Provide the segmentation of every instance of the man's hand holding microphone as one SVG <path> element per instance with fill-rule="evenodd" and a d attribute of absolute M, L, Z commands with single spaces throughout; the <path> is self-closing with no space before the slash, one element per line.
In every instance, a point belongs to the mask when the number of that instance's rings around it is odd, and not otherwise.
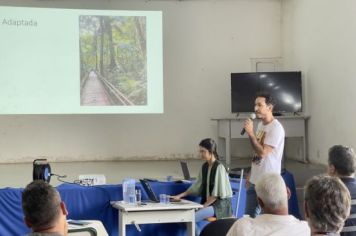
<path fill-rule="evenodd" d="M 241 133 L 239 134 L 244 135 L 246 131 L 249 136 L 254 133 L 253 128 L 253 121 L 256 117 L 256 114 L 255 113 L 251 113 L 248 119 L 245 120 L 244 127 L 241 132 Z"/>

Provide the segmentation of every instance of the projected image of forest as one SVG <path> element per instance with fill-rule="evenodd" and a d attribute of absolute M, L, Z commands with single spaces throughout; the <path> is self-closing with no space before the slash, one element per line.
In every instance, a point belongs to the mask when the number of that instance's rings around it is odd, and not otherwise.
<path fill-rule="evenodd" d="M 130 16 L 79 16 L 80 38 L 80 64 L 81 106 L 124 106 L 147 105 L 147 70 L 146 47 L 146 17 Z"/>

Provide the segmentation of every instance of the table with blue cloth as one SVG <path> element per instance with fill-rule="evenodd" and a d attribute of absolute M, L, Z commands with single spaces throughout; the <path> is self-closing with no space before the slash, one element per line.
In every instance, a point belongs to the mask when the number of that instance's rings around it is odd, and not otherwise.
<path fill-rule="evenodd" d="M 112 207 L 110 202 L 122 200 L 122 188 L 121 184 L 117 185 L 107 185 L 87 187 L 74 184 L 62 184 L 57 187 L 60 194 L 67 207 L 69 214 L 67 219 L 86 220 L 100 220 L 105 227 L 109 235 L 114 236 L 118 236 L 118 210 Z M 21 196 L 23 189 L 19 188 L 5 188 L 0 190 L 0 235 L 23 235 L 30 232 L 24 223 L 21 202 Z M 185 235 L 186 229 L 185 223 L 170 223 L 166 224 L 149 224 L 141 225 L 142 233 L 138 232 L 134 225 L 127 226 L 127 235 L 132 236 L 147 236 L 151 235 L 158 236 L 168 235 L 173 236 L 181 236 Z M 171 195 L 175 195 L 184 191 L 190 186 L 190 183 L 158 182 L 151 182 L 151 186 L 156 195 L 163 193 Z M 289 212 L 299 218 L 298 205 L 296 201 L 295 188 L 294 186 L 294 192 L 292 188 L 292 197 L 290 200 L 290 209 L 295 209 Z M 243 188 L 241 192 L 240 205 L 237 214 L 240 218 L 243 214 L 245 205 L 245 192 Z M 136 188 L 141 190 L 143 200 L 147 199 L 147 195 L 143 190 L 140 184 L 136 184 Z M 238 189 L 239 182 L 232 181 L 233 189 Z M 189 200 L 195 201 L 199 202 L 200 198 L 190 197 Z M 288 173 L 287 177 L 293 181 L 293 176 Z M 236 205 L 236 197 L 233 200 L 233 209 Z M 291 208 L 291 204 L 297 206 Z M 296 202 L 291 203 L 291 200 Z M 294 211 L 297 210 L 297 215 Z"/>

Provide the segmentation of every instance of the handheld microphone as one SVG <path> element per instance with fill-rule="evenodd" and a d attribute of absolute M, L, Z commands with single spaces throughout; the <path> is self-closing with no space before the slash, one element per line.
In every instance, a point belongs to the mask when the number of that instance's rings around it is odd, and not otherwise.
<path fill-rule="evenodd" d="M 253 120 L 256 118 L 256 114 L 255 113 L 251 113 L 249 117 L 252 121 Z M 240 134 L 243 135 L 244 135 L 246 131 L 245 128 L 243 128 Z"/>

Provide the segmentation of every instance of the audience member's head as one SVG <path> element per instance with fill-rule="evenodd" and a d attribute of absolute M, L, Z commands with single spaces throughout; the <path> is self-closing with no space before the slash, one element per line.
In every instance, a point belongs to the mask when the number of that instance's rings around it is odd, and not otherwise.
<path fill-rule="evenodd" d="M 283 179 L 279 174 L 272 173 L 266 174 L 257 182 L 255 187 L 259 203 L 265 213 L 269 214 L 273 214 L 288 215 L 288 198 L 289 192 Z"/>
<path fill-rule="evenodd" d="M 307 220 L 312 232 L 312 234 L 317 232 L 322 233 L 336 233 L 340 232 L 350 212 L 351 199 L 349 191 L 339 178 L 330 176 L 315 176 L 308 181 L 305 187 L 304 204 L 305 217 Z"/>
<path fill-rule="evenodd" d="M 355 160 L 356 156 L 354 151 L 352 148 L 340 145 L 335 145 L 329 149 L 328 160 L 328 174 L 333 176 L 344 177 L 352 176 L 354 174 L 355 170 Z"/>
<path fill-rule="evenodd" d="M 61 200 L 60 196 L 57 190 L 49 184 L 41 180 L 36 180 L 29 184 L 24 190 L 22 194 L 22 206 L 24 214 L 25 220 L 26 225 L 31 228 L 33 232 L 40 232 L 53 233 L 55 232 L 60 234 L 67 235 L 67 228 L 66 215 L 68 214 L 65 205 Z"/>

